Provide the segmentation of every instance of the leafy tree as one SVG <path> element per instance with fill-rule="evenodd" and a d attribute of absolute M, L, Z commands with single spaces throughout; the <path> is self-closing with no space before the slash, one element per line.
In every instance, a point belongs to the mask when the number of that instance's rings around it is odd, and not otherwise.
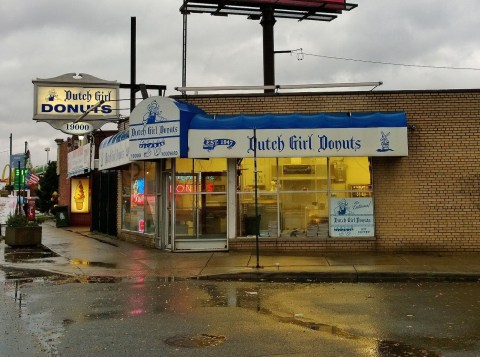
<path fill-rule="evenodd" d="M 46 170 L 42 178 L 40 178 L 38 189 L 36 190 L 36 194 L 38 198 L 37 203 L 37 208 L 40 212 L 44 213 L 49 211 L 51 207 L 51 200 L 53 192 L 58 192 L 58 177 L 56 173 L 57 164 L 56 161 L 50 161 Z"/>

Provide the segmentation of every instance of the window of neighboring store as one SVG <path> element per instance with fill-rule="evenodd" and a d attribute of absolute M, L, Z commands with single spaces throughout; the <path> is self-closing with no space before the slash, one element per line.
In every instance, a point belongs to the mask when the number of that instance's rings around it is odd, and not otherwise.
<path fill-rule="evenodd" d="M 174 188 L 175 206 L 175 235 L 176 239 L 191 239 L 225 237 L 227 230 L 227 159 L 213 158 L 208 160 L 188 159 L 177 159 Z"/>
<path fill-rule="evenodd" d="M 372 190 L 370 164 L 368 157 L 354 157 L 350 158 L 257 158 L 257 206 L 259 221 L 259 230 L 258 234 L 262 237 L 316 237 L 325 238 L 329 237 L 330 198 L 365 197 L 371 197 Z M 237 236 L 254 236 L 256 229 L 254 159 L 246 158 L 238 161 L 238 176 L 237 199 L 239 206 L 237 214 Z"/>
<path fill-rule="evenodd" d="M 151 234 L 155 233 L 155 206 L 156 208 L 155 166 L 155 162 L 135 162 L 130 165 L 128 170 L 122 170 L 122 229 Z"/>

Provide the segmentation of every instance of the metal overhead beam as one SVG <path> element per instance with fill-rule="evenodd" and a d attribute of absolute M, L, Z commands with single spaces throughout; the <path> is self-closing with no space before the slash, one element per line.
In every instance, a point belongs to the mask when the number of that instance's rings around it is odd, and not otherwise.
<path fill-rule="evenodd" d="M 279 90 L 316 89 L 346 88 L 361 87 L 372 87 L 371 91 L 379 86 L 383 85 L 383 81 L 374 81 L 370 82 L 354 82 L 332 83 L 319 83 L 284 85 L 282 84 L 262 86 L 220 86 L 186 87 L 184 86 L 180 87 L 176 87 L 174 89 L 183 93 L 190 92 L 199 92 L 232 91 L 250 91 Z"/>
<path fill-rule="evenodd" d="M 344 11 L 350 11 L 358 6 L 357 4 L 347 3 L 332 1 L 313 0 L 289 1 L 247 0 L 185 0 L 183 4 L 180 8 L 180 12 L 185 13 L 189 13 L 193 12 L 200 13 L 209 13 L 213 15 L 222 15 L 227 14 L 233 10 L 239 15 L 249 15 L 249 11 L 260 11 L 266 8 L 273 8 L 275 12 L 279 11 L 284 12 L 302 12 L 304 16 L 309 13 L 340 14 Z M 243 9 L 245 12 L 239 12 L 239 9 Z"/>
<path fill-rule="evenodd" d="M 184 16 L 183 55 L 182 87 L 186 87 L 186 15 L 193 13 L 205 13 L 215 16 L 241 15 L 253 20 L 260 20 L 263 31 L 263 54 L 264 86 L 271 86 L 275 84 L 274 33 L 273 28 L 277 18 L 294 19 L 301 21 L 305 20 L 330 22 L 345 11 L 349 11 L 357 7 L 357 4 L 348 3 L 343 0 L 184 0 L 179 10 Z M 272 89 L 266 89 L 265 92 L 270 93 Z"/>
<path fill-rule="evenodd" d="M 219 9 L 218 7 L 211 5 L 205 5 L 201 4 L 197 5 L 188 5 L 187 3 L 184 14 L 201 13 L 206 13 L 215 16 L 222 16 L 235 15 L 246 16 L 247 18 L 257 20 L 261 18 L 262 14 L 262 8 L 256 8 L 232 6 L 226 6 Z M 330 12 L 319 11 L 310 9 L 306 10 L 292 10 L 274 9 L 273 11 L 274 17 L 278 18 L 295 19 L 301 21 L 305 20 L 326 21 L 332 21 L 338 16 Z"/>
<path fill-rule="evenodd" d="M 166 91 L 167 87 L 166 85 L 157 85 L 141 84 L 137 84 L 133 86 L 131 84 L 123 83 L 121 83 L 119 87 L 121 88 L 128 89 L 132 89 L 132 86 L 133 88 L 135 93 L 140 91 L 141 92 L 143 87 L 143 89 L 152 90 L 158 90 L 160 96 L 164 96 Z"/>

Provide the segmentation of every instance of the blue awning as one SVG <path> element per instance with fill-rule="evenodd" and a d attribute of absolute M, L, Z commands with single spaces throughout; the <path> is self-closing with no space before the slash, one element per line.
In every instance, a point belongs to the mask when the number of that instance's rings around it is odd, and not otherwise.
<path fill-rule="evenodd" d="M 120 142 L 124 140 L 128 140 L 129 136 L 129 134 L 128 130 L 124 130 L 117 133 L 103 140 L 100 144 L 99 148 L 105 148 L 114 144 Z"/>
<path fill-rule="evenodd" d="M 223 129 L 227 130 L 246 129 L 303 129 L 326 128 L 364 128 L 387 127 L 407 127 L 407 122 L 405 112 L 363 112 L 361 113 L 329 113 L 307 114 L 274 114 L 252 115 L 216 115 L 196 114 L 193 118 L 190 124 L 190 129 L 201 129 L 208 130 Z"/>
<path fill-rule="evenodd" d="M 120 148 L 106 149 L 123 142 L 129 134 L 130 151 L 128 156 L 130 160 L 152 160 L 171 157 L 193 158 L 228 157 L 250 157 L 254 149 L 253 144 L 259 145 L 257 155 L 263 157 L 366 156 L 408 156 L 407 120 L 405 112 L 354 112 L 305 114 L 301 113 L 288 114 L 230 115 L 211 115 L 190 103 L 163 97 L 151 97 L 139 103 L 131 114 L 128 133 L 118 134 L 102 143 L 101 148 L 108 155 L 108 159 L 114 161 L 119 156 Z"/>
<path fill-rule="evenodd" d="M 117 133 L 105 139 L 100 143 L 99 150 L 99 170 L 103 170 L 118 167 L 129 163 L 130 161 L 128 157 L 129 147 L 129 130 L 125 130 Z"/>
<path fill-rule="evenodd" d="M 343 112 L 341 113 L 292 114 L 228 115 L 209 115 L 201 112 L 194 115 L 189 125 L 188 144 L 188 157 L 182 153 L 181 157 L 200 158 L 222 157 L 227 158 L 251 157 L 255 151 L 255 145 L 257 145 L 256 156 L 261 157 L 373 156 L 408 156 L 407 118 L 405 112 Z"/>

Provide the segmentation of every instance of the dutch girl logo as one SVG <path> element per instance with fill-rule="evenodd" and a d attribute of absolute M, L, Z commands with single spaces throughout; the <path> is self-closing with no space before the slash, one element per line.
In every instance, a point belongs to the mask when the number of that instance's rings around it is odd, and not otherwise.
<path fill-rule="evenodd" d="M 390 132 L 389 132 L 385 134 L 382 130 L 381 135 L 380 142 L 381 148 L 377 149 L 377 152 L 380 152 L 395 151 L 389 147 L 390 145 L 390 143 L 388 137 L 390 134 Z"/>
<path fill-rule="evenodd" d="M 161 151 L 161 147 L 165 145 L 165 139 L 161 138 L 163 139 L 155 140 L 144 140 L 140 141 L 139 148 L 144 150 L 144 157 L 146 158 L 150 157 L 153 153 L 155 157 L 159 155 Z"/>
<path fill-rule="evenodd" d="M 56 89 L 52 89 L 48 91 L 48 95 L 45 99 L 48 101 L 52 101 L 51 102 L 55 101 L 55 99 L 58 99 L 58 95 L 55 90 Z"/>
<path fill-rule="evenodd" d="M 215 147 L 220 146 L 227 146 L 227 149 L 232 149 L 236 144 L 235 140 L 229 139 L 210 139 L 204 138 L 203 149 L 207 150 L 209 152 L 215 149 Z"/>
<path fill-rule="evenodd" d="M 166 120 L 166 118 L 161 115 L 161 113 L 159 105 L 156 100 L 153 100 L 147 107 L 147 112 L 143 117 L 143 126 Z"/>
<path fill-rule="evenodd" d="M 335 206 L 334 210 L 336 215 L 340 215 L 340 216 L 344 215 L 348 215 L 351 213 L 347 202 L 345 199 L 341 199 L 338 203 L 336 208 Z"/>

